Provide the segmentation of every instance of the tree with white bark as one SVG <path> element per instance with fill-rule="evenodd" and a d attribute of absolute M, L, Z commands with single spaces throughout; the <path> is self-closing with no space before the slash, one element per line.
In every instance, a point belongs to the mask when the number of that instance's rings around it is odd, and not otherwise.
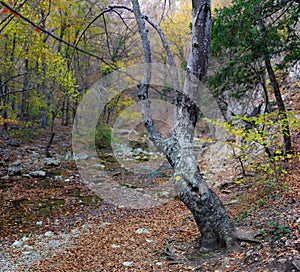
<path fill-rule="evenodd" d="M 201 247 L 202 251 L 209 251 L 216 248 L 225 246 L 229 250 L 235 247 L 238 236 L 235 227 L 218 196 L 210 189 L 205 179 L 198 166 L 193 147 L 194 131 L 199 113 L 199 105 L 195 102 L 202 89 L 201 85 L 204 81 L 207 73 L 210 48 L 211 34 L 211 2 L 208 0 L 192 0 L 192 37 L 189 57 L 186 72 L 186 79 L 184 84 L 183 97 L 178 106 L 178 116 L 170 138 L 166 139 L 160 138 L 155 128 L 151 115 L 148 93 L 149 84 L 151 77 L 151 69 L 146 68 L 142 82 L 139 86 L 140 92 L 139 96 L 142 104 L 142 111 L 145 125 L 149 133 L 149 137 L 160 151 L 163 152 L 174 170 L 174 185 L 179 198 L 189 209 L 193 215 L 201 234 Z M 148 30 L 145 21 L 149 19 L 141 12 L 139 0 L 132 0 L 133 10 L 143 44 L 144 62 L 150 67 L 152 62 L 150 41 L 148 35 Z"/>

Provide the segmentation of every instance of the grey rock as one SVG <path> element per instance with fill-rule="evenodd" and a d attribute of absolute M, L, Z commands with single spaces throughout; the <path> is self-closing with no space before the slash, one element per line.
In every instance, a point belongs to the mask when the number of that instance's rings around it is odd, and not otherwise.
<path fill-rule="evenodd" d="M 46 176 L 46 172 L 44 171 L 33 171 L 29 173 L 30 176 L 35 177 L 45 177 Z"/>
<path fill-rule="evenodd" d="M 23 248 L 27 251 L 32 251 L 33 249 L 33 247 L 28 245 L 24 245 L 24 247 Z"/>
<path fill-rule="evenodd" d="M 87 156 L 89 155 L 83 152 L 78 154 L 75 156 L 76 161 L 77 160 L 84 160 L 88 159 L 89 156 Z"/>
<path fill-rule="evenodd" d="M 74 236 L 79 236 L 80 235 L 80 231 L 77 229 L 72 229 L 71 232 Z"/>
<path fill-rule="evenodd" d="M 122 266 L 130 267 L 128 266 L 133 266 L 134 264 L 134 263 L 130 261 L 126 261 L 122 263 L 124 265 Z"/>
<path fill-rule="evenodd" d="M 12 245 L 12 247 L 16 247 L 15 248 L 23 246 L 23 241 L 19 240 L 18 240 L 14 241 L 14 243 Z"/>
<path fill-rule="evenodd" d="M 31 154 L 30 157 L 32 159 L 39 159 L 41 157 L 39 153 L 38 153 L 35 152 Z"/>
<path fill-rule="evenodd" d="M 10 139 L 10 138 L 7 134 L 3 134 L 3 136 L 2 136 L 5 141 L 6 139 L 6 141 Z"/>
<path fill-rule="evenodd" d="M 47 237 L 53 237 L 54 235 L 55 234 L 51 231 L 47 231 L 44 235 Z"/>
<path fill-rule="evenodd" d="M 69 161 L 70 160 L 74 160 L 73 155 L 71 151 L 68 151 L 65 156 L 64 160 Z"/>
<path fill-rule="evenodd" d="M 120 248 L 121 246 L 120 245 L 112 244 L 112 248 Z"/>
<path fill-rule="evenodd" d="M 21 175 L 21 169 L 19 168 L 10 167 L 12 168 L 8 168 L 8 175 L 11 176 L 17 176 Z"/>
<path fill-rule="evenodd" d="M 279 259 L 278 258 L 278 262 L 282 264 L 286 263 L 287 261 L 287 259 L 283 258 Z"/>
<path fill-rule="evenodd" d="M 88 228 L 86 224 L 84 224 L 80 227 L 85 231 L 88 231 Z"/>
<path fill-rule="evenodd" d="M 30 255 L 34 252 L 30 251 L 25 251 L 21 253 L 24 255 Z"/>
<path fill-rule="evenodd" d="M 44 160 L 44 164 L 47 166 L 59 166 L 60 164 L 60 160 L 55 159 L 51 158 L 47 158 Z"/>
<path fill-rule="evenodd" d="M 30 165 L 34 163 L 31 159 L 27 159 L 25 163 L 28 165 Z M 34 162 L 38 163 L 38 161 L 36 161 Z"/>
<path fill-rule="evenodd" d="M 246 257 L 248 257 L 253 256 L 254 252 L 252 249 L 246 252 Z"/>
<path fill-rule="evenodd" d="M 117 177 L 122 175 L 122 173 L 117 171 L 115 171 L 112 175 L 113 177 Z"/>
<path fill-rule="evenodd" d="M 64 160 L 65 158 L 65 157 L 59 154 L 55 154 L 56 159 L 60 160 Z"/>
<path fill-rule="evenodd" d="M 11 139 L 9 140 L 8 140 L 7 144 L 11 146 L 18 147 L 20 146 L 20 143 L 19 142 L 12 139 Z"/>
<path fill-rule="evenodd" d="M 0 166 L 5 167 L 7 166 L 7 163 L 3 161 L 0 161 Z"/>
<path fill-rule="evenodd" d="M 20 160 L 18 160 L 14 162 L 11 164 L 14 166 L 20 166 L 23 162 Z"/>
<path fill-rule="evenodd" d="M 94 168 L 92 169 L 101 170 L 105 168 L 105 165 L 101 164 L 94 164 L 92 167 Z"/>
<path fill-rule="evenodd" d="M 136 232 L 138 234 L 150 234 L 150 231 L 149 230 L 144 228 L 139 228 L 141 229 L 137 229 Z"/>
<path fill-rule="evenodd" d="M 24 242 L 28 241 L 29 240 L 31 239 L 27 236 L 24 236 L 24 238 L 23 236 L 21 240 Z"/>
<path fill-rule="evenodd" d="M 169 198 L 171 196 L 170 192 L 166 191 L 163 191 L 158 193 L 159 197 L 165 198 Z"/>
<path fill-rule="evenodd" d="M 142 161 L 149 161 L 149 157 L 145 156 L 143 156 L 142 159 Z"/>
<path fill-rule="evenodd" d="M 144 154 L 144 152 L 142 148 L 139 148 L 135 149 L 133 153 L 137 155 L 140 154 Z"/>
<path fill-rule="evenodd" d="M 10 154 L 6 155 L 6 157 L 4 159 L 5 162 L 7 162 L 11 161 L 12 154 Z"/>

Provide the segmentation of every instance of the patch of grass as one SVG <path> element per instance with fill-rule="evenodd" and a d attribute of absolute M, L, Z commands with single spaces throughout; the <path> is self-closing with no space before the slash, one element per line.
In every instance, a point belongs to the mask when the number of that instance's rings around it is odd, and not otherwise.
<path fill-rule="evenodd" d="M 52 199 L 43 199 L 42 202 L 40 202 L 36 209 L 36 214 L 37 216 L 46 218 L 51 216 L 52 214 L 57 213 L 58 209 L 59 211 L 65 203 L 65 200 L 63 199 L 56 198 Z"/>
<path fill-rule="evenodd" d="M 41 180 L 37 183 L 44 189 L 49 189 L 60 188 L 64 187 L 62 185 L 58 183 L 54 183 L 54 182 L 48 179 L 45 179 Z"/>
<path fill-rule="evenodd" d="M 270 229 L 269 232 L 269 234 L 273 236 L 275 240 L 277 240 L 285 236 L 290 237 L 291 234 L 290 231 L 289 227 L 288 227 L 284 225 L 279 224 L 273 221 L 272 221 L 267 224 Z"/>
<path fill-rule="evenodd" d="M 88 206 L 97 207 L 98 205 L 102 200 L 101 198 L 95 195 L 89 195 L 85 196 L 79 197 L 79 202 L 80 200 L 81 205 L 86 206 Z"/>
<path fill-rule="evenodd" d="M 74 188 L 70 190 L 66 193 L 64 194 L 68 196 L 79 197 L 81 196 L 81 189 L 77 187 L 78 188 Z"/>

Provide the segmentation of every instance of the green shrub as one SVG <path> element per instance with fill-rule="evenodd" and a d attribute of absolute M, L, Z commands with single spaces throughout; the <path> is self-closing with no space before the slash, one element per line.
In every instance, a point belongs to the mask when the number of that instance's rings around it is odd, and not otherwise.
<path fill-rule="evenodd" d="M 102 121 L 99 121 L 97 124 L 95 134 L 95 144 L 97 148 L 107 148 L 111 146 L 112 136 L 112 130 L 110 126 L 106 123 Z"/>

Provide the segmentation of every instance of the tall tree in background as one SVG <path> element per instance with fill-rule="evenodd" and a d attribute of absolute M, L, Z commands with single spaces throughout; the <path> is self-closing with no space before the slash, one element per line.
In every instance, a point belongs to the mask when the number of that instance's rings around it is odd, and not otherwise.
<path fill-rule="evenodd" d="M 142 109 L 145 125 L 148 131 L 150 138 L 159 150 L 163 151 L 174 170 L 174 183 L 178 196 L 185 204 L 192 213 L 194 217 L 201 234 L 201 246 L 203 251 L 209 251 L 224 244 L 229 249 L 233 247 L 236 241 L 235 228 L 230 219 L 223 205 L 217 196 L 208 186 L 203 175 L 198 166 L 193 147 L 193 139 L 194 131 L 199 112 L 199 108 L 192 99 L 198 95 L 197 92 L 202 88 L 198 85 L 205 80 L 208 66 L 208 60 L 210 48 L 211 32 L 211 4 L 209 0 L 192 0 L 192 36 L 190 52 L 187 64 L 187 68 L 186 79 L 183 98 L 179 106 L 179 112 L 177 122 L 172 132 L 172 136 L 166 140 L 161 139 L 157 133 L 151 117 L 149 101 L 148 100 L 148 89 L 151 76 L 150 72 L 146 70 L 143 81 L 140 86 L 140 97 L 142 104 Z M 144 17 L 141 12 L 140 5 L 138 0 L 132 0 L 134 12 L 143 44 L 144 54 L 144 62 L 150 64 L 152 61 L 150 43 Z M 193 78 L 197 79 L 197 83 Z"/>

